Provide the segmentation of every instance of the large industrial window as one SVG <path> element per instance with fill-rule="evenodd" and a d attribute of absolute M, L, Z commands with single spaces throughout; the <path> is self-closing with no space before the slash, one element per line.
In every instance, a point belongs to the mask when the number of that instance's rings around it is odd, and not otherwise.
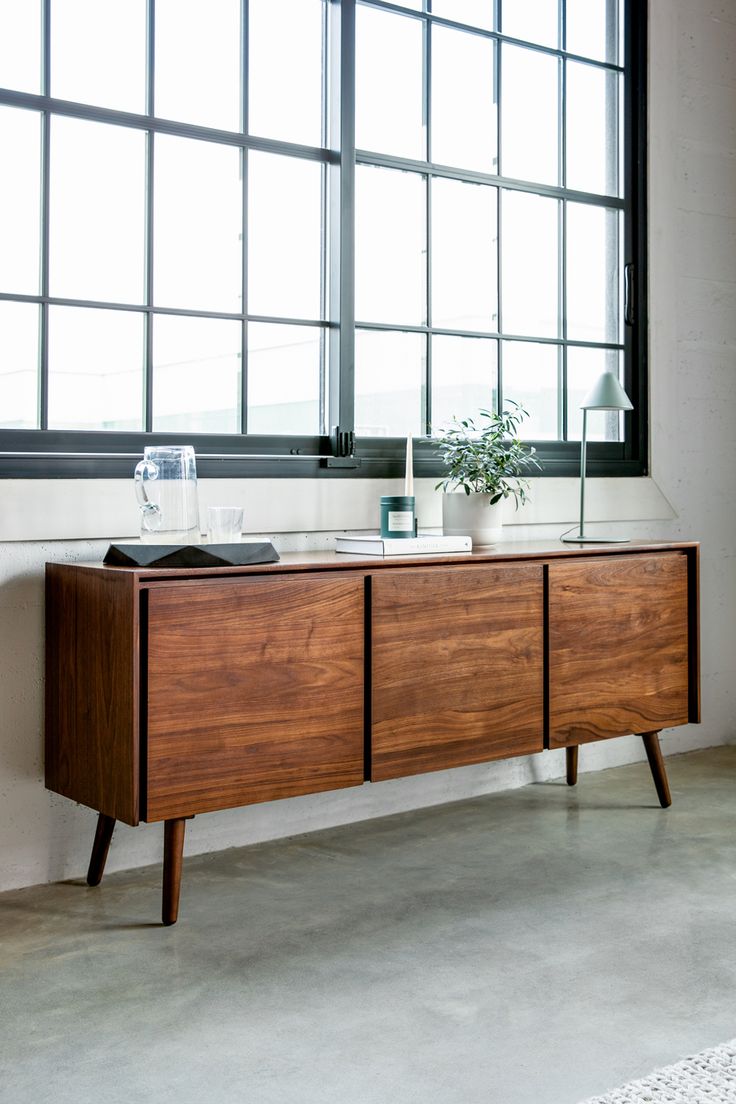
<path fill-rule="evenodd" d="M 0 471 L 7 475 L 126 475 L 147 441 L 194 443 L 201 474 L 386 475 L 396 470 L 403 437 L 415 435 L 418 473 L 437 470 L 432 438 L 452 418 L 515 399 L 530 411 L 525 430 L 555 474 L 574 470 L 581 395 L 604 368 L 615 370 L 636 404 L 633 415 L 600 417 L 591 434 L 591 471 L 639 474 L 645 462 L 643 5 L 612 0 L 215 0 L 0 0 Z M 355 459 L 334 464 L 330 457 L 347 450 Z"/>

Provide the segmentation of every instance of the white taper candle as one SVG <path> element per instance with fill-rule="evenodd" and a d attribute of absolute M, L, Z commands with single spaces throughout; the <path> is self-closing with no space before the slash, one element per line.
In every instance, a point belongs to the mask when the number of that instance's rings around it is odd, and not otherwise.
<path fill-rule="evenodd" d="M 414 496 L 413 466 L 413 448 L 412 437 L 408 435 L 406 446 L 406 463 L 405 486 L 405 496 Z"/>

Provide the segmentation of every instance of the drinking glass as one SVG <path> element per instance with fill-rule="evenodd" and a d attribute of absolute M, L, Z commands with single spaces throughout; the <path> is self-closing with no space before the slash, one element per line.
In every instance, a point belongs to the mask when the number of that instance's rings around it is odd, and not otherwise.
<path fill-rule="evenodd" d="M 215 506 L 207 508 L 207 535 L 209 544 L 218 544 L 237 543 L 241 541 L 243 522 L 243 509 L 238 507 Z"/>

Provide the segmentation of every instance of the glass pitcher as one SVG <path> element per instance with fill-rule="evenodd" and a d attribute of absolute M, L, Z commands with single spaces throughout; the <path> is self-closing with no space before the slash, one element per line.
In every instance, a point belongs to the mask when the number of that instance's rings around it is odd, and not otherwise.
<path fill-rule="evenodd" d="M 153 446 L 144 448 L 144 459 L 137 464 L 134 477 L 137 497 L 141 510 L 141 539 L 144 543 L 183 544 L 200 543 L 200 536 L 195 457 L 192 446 Z"/>

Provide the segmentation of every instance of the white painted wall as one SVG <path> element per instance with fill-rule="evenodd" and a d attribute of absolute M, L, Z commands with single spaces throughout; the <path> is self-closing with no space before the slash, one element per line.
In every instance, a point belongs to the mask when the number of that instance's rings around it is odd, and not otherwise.
<path fill-rule="evenodd" d="M 669 752 L 736 740 L 733 685 L 736 681 L 736 438 L 732 426 L 736 413 L 736 68 L 736 0 L 651 0 L 650 127 L 650 212 L 652 479 L 632 481 L 592 481 L 590 517 L 618 519 L 616 528 L 637 537 L 682 537 L 702 540 L 703 725 L 678 729 L 664 739 Z M 81 484 L 20 482 L 0 484 L 0 586 L 0 889 L 82 875 L 86 866 L 96 815 L 44 790 L 42 780 L 43 593 L 42 572 L 44 561 L 100 559 L 108 537 L 130 535 L 137 522 L 128 485 L 97 481 Z M 187 853 L 203 852 L 512 787 L 562 774 L 562 752 L 541 755 L 198 817 L 188 828 Z M 326 547 L 331 530 L 373 526 L 377 496 L 391 491 L 391 483 L 263 481 L 223 485 L 214 481 L 201 487 L 203 501 L 243 500 L 252 531 L 275 535 L 281 548 Z M 514 518 L 513 538 L 555 536 L 575 519 L 576 482 L 546 479 L 537 483 L 531 508 Z M 160 860 L 161 829 L 118 826 L 109 862 L 110 871 Z M 640 742 L 631 738 L 582 749 L 581 769 L 595 769 L 641 758 Z M 420 487 L 419 517 L 425 526 L 439 525 L 438 507 L 427 480 Z"/>

